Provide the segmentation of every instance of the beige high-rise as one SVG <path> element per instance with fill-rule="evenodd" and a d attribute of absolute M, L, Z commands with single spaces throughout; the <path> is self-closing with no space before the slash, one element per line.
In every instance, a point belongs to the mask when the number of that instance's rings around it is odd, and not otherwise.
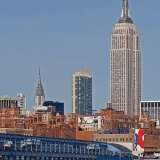
<path fill-rule="evenodd" d="M 135 25 L 130 17 L 128 5 L 128 0 L 123 0 L 121 17 L 117 24 L 116 24 L 114 28 L 114 32 L 112 35 L 111 40 L 110 63 L 110 77 L 111 91 L 110 89 L 112 108 L 119 111 L 125 111 L 125 114 L 134 115 L 139 115 L 139 104 L 141 100 L 141 59 L 140 42 L 140 38 L 138 34 L 137 35 L 136 25 Z"/>
<path fill-rule="evenodd" d="M 72 75 L 72 112 L 74 113 L 81 114 L 85 114 L 89 115 L 92 114 L 92 80 L 91 71 L 89 70 L 81 70 L 83 71 L 76 72 L 76 73 Z"/>

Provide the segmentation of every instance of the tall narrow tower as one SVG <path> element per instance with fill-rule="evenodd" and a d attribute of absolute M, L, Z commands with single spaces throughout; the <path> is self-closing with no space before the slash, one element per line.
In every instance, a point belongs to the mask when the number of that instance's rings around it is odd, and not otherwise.
<path fill-rule="evenodd" d="M 42 84 L 41 79 L 40 72 L 40 68 L 39 70 L 39 77 L 38 84 L 36 89 L 35 98 L 34 104 L 35 108 L 37 106 L 42 106 L 44 101 L 45 101 L 45 96 Z"/>
<path fill-rule="evenodd" d="M 76 73 L 72 75 L 72 112 L 75 113 L 81 114 L 85 114 L 89 115 L 92 114 L 92 80 L 91 71 L 89 70 L 81 70 L 83 71 L 76 72 Z"/>
<path fill-rule="evenodd" d="M 141 59 L 140 42 L 140 38 L 138 34 L 137 35 L 136 25 L 135 25 L 130 17 L 128 0 L 123 0 L 122 7 L 122 12 L 121 17 L 114 27 L 114 32 L 111 37 L 111 41 L 110 62 L 110 77 L 111 91 L 110 89 L 112 108 L 119 111 L 125 111 L 125 114 L 134 115 L 139 115 L 139 107 L 141 99 Z"/>

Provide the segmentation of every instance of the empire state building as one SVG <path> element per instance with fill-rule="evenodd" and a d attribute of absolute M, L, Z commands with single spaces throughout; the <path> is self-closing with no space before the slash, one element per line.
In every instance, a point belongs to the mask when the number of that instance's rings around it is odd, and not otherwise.
<path fill-rule="evenodd" d="M 135 25 L 130 17 L 128 0 L 123 0 L 121 17 L 118 22 L 119 23 L 116 23 L 114 28 L 114 32 L 111 37 L 111 41 L 110 62 L 110 94 L 111 98 L 112 108 L 119 111 L 123 111 L 126 113 L 124 114 L 133 115 L 139 115 L 140 111 L 139 112 L 139 107 L 141 99 L 141 59 L 140 42 L 140 38 L 138 34 L 137 33 L 136 25 Z"/>

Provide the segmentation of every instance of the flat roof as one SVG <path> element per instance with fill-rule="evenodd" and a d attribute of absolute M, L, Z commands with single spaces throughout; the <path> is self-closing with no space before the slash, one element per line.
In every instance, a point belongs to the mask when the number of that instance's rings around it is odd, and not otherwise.
<path fill-rule="evenodd" d="M 140 101 L 140 103 L 145 102 L 160 102 L 160 100 L 158 101 Z"/>

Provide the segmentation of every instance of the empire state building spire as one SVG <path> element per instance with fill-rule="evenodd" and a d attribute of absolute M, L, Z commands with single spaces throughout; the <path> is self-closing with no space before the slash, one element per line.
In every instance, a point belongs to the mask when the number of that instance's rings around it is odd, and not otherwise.
<path fill-rule="evenodd" d="M 128 0 L 123 0 L 122 6 L 122 10 L 121 17 L 118 22 L 119 23 L 133 23 L 132 19 L 130 18 L 129 5 Z"/>

